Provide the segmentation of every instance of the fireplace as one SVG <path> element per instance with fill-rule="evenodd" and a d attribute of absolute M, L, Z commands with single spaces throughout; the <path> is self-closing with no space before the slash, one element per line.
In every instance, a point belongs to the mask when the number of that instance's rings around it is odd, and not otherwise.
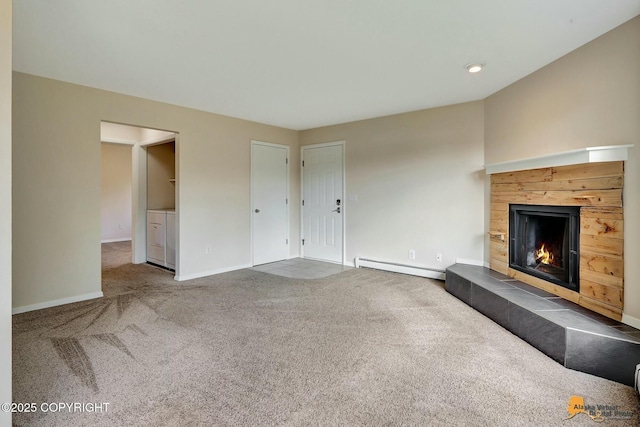
<path fill-rule="evenodd" d="M 579 230 L 580 208 L 568 206 L 550 206 L 509 204 L 509 267 L 564 287 L 579 293 Z"/>
<path fill-rule="evenodd" d="M 624 240 L 625 228 L 623 211 L 624 161 L 612 161 L 599 163 L 592 163 L 500 172 L 491 174 L 491 212 L 489 226 L 490 269 L 578 304 L 588 310 L 593 311 L 618 321 L 622 318 L 624 286 Z M 527 254 L 521 241 L 527 237 L 524 229 L 520 231 L 519 243 L 511 240 L 517 236 L 515 220 L 518 210 L 511 211 L 511 205 L 529 205 L 519 207 L 525 212 L 546 211 L 550 205 L 570 207 L 569 220 L 563 220 L 564 228 L 569 221 L 570 235 L 566 240 L 575 244 L 572 264 L 564 247 L 564 232 L 562 249 L 563 271 L 570 262 L 569 270 L 558 275 L 536 274 L 543 266 L 535 270 L 536 265 L 530 267 L 526 265 Z M 558 283 L 570 284 L 568 289 Z"/>

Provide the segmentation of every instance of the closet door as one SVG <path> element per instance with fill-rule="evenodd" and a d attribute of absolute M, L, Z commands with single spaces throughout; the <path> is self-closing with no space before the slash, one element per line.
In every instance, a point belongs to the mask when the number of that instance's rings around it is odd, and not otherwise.
<path fill-rule="evenodd" d="M 288 237 L 288 146 L 252 141 L 251 187 L 252 191 L 252 243 L 253 265 L 258 265 L 286 259 L 289 253 Z"/>

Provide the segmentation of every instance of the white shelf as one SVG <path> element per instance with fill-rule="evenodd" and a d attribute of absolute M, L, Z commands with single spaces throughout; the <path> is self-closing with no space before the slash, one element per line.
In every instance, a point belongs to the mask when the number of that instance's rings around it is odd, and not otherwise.
<path fill-rule="evenodd" d="M 634 144 L 626 145 L 604 146 L 598 147 L 591 147 L 559 153 L 533 158 L 497 163 L 489 165 L 485 165 L 485 170 L 488 175 L 500 173 L 543 168 L 578 164 L 628 160 L 628 149 L 633 148 Z"/>

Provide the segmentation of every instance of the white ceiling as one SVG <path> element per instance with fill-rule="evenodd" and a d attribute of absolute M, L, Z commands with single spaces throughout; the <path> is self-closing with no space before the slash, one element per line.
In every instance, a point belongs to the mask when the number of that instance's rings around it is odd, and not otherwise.
<path fill-rule="evenodd" d="M 640 0 L 206 0 L 14 0 L 14 70 L 297 130 L 482 99 L 640 14 Z M 472 62 L 487 63 L 481 74 L 468 74 L 463 66 Z"/>

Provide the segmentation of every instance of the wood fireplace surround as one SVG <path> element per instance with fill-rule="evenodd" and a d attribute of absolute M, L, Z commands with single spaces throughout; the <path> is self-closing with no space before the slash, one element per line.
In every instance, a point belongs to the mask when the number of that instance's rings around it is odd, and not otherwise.
<path fill-rule="evenodd" d="M 624 170 L 624 161 L 613 161 L 598 163 L 586 163 L 567 166 L 549 167 L 511 172 L 491 174 L 490 253 L 490 269 L 501 273 L 566 299 L 610 318 L 620 321 L 623 309 L 624 263 L 623 201 L 622 197 Z M 509 268 L 509 204 L 557 206 L 575 206 L 580 208 L 579 269 L 579 292 L 572 291 L 540 278 Z"/>

